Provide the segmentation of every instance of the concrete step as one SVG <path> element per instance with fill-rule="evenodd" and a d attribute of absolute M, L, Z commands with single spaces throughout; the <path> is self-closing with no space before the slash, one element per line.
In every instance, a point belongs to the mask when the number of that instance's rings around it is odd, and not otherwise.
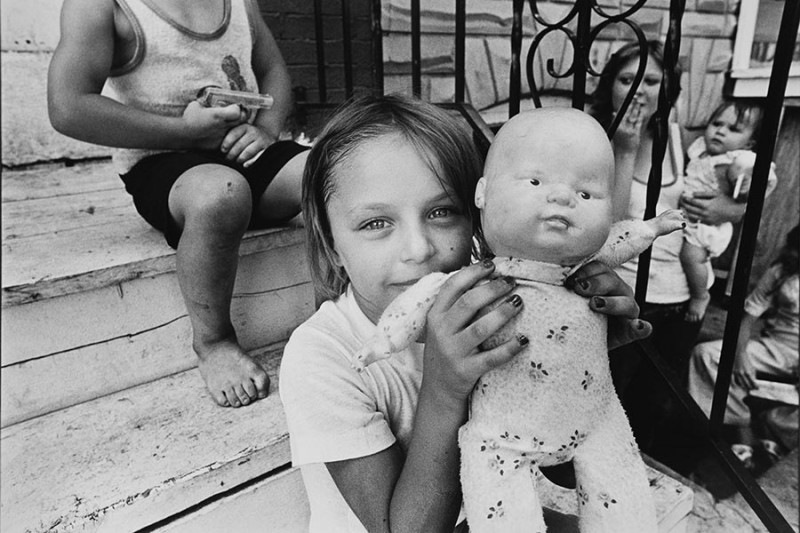
<path fill-rule="evenodd" d="M 191 329 L 175 275 L 175 254 L 158 233 L 141 220 L 108 160 L 71 166 L 47 165 L 28 170 L 3 172 L 2 380 L 0 426 L 5 426 L 195 367 L 197 360 L 191 349 Z M 287 339 L 292 330 L 314 311 L 314 298 L 303 247 L 303 231 L 299 226 L 247 232 L 240 249 L 240 261 L 231 312 L 242 346 L 248 351 Z"/>

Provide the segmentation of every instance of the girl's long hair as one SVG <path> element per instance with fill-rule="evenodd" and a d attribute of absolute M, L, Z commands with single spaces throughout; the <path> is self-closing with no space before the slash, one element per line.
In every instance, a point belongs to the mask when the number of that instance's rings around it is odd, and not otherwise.
<path fill-rule="evenodd" d="M 343 104 L 323 129 L 309 153 L 304 173 L 302 202 L 307 239 L 306 243 L 312 277 L 317 291 L 323 298 L 332 299 L 342 294 L 349 280 L 347 273 L 337 262 L 326 204 L 337 188 L 337 176 L 347 171 L 349 158 L 357 156 L 359 147 L 365 143 L 386 135 L 399 135 L 412 146 L 442 183 L 450 188 L 472 224 L 474 234 L 480 235 L 479 213 L 474 204 L 475 187 L 482 172 L 482 159 L 470 134 L 462 125 L 440 108 L 418 99 L 400 95 L 381 96 L 356 96 Z"/>

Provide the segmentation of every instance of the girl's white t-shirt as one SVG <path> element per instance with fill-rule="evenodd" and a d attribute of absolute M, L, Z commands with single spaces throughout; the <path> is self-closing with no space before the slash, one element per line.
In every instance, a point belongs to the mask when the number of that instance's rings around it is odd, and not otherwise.
<path fill-rule="evenodd" d="M 335 301 L 324 302 L 313 316 L 293 332 L 285 348 L 280 371 L 280 393 L 287 419 L 293 465 L 300 467 L 311 509 L 309 531 L 313 533 L 362 532 L 366 531 L 338 490 L 324 463 L 368 456 L 386 449 L 397 441 L 406 453 L 409 444 L 422 376 L 423 345 L 414 343 L 407 349 L 385 360 L 378 361 L 359 373 L 350 366 L 351 357 L 376 330 L 376 326 L 362 313 L 349 289 Z"/>

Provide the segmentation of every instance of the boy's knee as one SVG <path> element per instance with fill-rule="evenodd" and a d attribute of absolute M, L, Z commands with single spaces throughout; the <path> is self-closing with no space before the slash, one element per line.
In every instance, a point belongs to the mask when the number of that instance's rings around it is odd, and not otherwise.
<path fill-rule="evenodd" d="M 170 207 L 173 211 L 173 203 L 186 222 L 212 223 L 218 231 L 237 231 L 245 227 L 249 221 L 252 209 L 252 200 L 249 184 L 243 176 L 233 169 L 219 165 L 203 165 L 189 170 L 181 176 L 173 188 L 170 198 Z"/>

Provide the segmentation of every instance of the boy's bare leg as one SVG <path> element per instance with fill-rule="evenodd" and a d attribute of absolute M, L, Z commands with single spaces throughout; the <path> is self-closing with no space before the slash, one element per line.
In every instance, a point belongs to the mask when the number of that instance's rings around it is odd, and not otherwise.
<path fill-rule="evenodd" d="M 269 222 L 281 222 L 291 219 L 299 213 L 300 209 L 303 172 L 309 151 L 305 151 L 298 154 L 286 163 L 276 175 L 262 196 L 258 205 L 258 216 L 262 219 Z"/>
<path fill-rule="evenodd" d="M 177 180 L 170 193 L 169 202 L 170 212 L 183 230 L 177 250 L 177 274 L 193 329 L 193 347 L 199 358 L 199 368 L 211 395 L 219 405 L 238 407 L 267 396 L 269 387 L 269 379 L 265 371 L 245 353 L 238 343 L 230 315 L 230 308 L 238 263 L 238 250 L 241 239 L 248 225 L 252 206 L 249 185 L 239 173 L 222 165 L 201 165 L 186 172 Z"/>
<path fill-rule="evenodd" d="M 702 248 L 691 244 L 684 240 L 681 251 L 680 257 L 683 268 L 686 275 L 690 293 L 690 298 L 687 311 L 685 318 L 687 322 L 698 322 L 702 320 L 704 316 L 710 300 L 710 294 L 707 288 L 708 274 L 708 270 L 706 263 L 708 256 L 706 251 Z"/>

